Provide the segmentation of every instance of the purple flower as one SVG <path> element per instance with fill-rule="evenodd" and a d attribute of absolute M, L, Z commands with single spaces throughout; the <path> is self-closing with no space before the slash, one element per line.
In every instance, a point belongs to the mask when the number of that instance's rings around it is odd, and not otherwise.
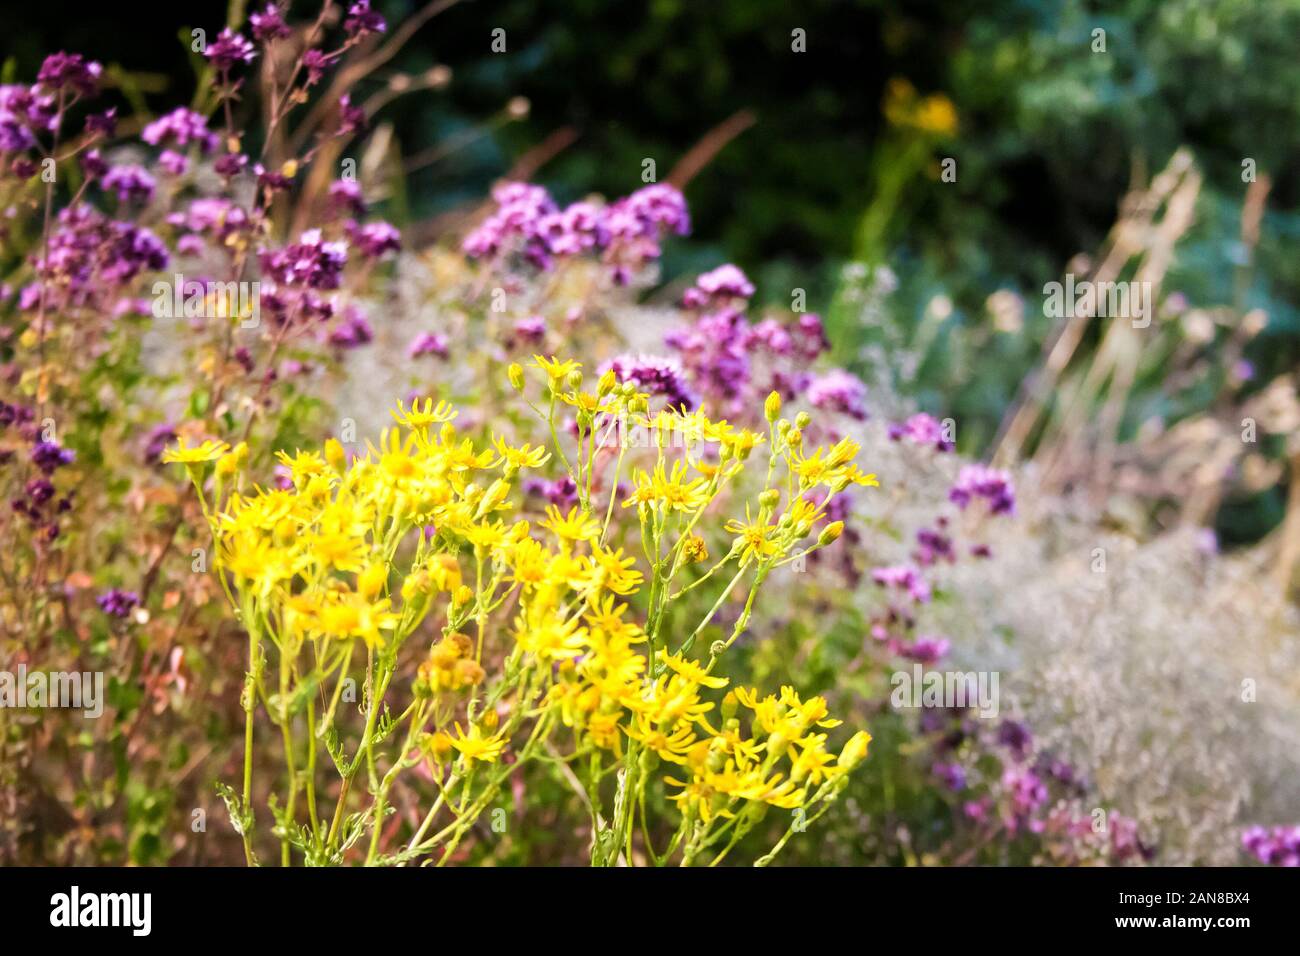
<path fill-rule="evenodd" d="M 113 107 L 101 113 L 87 115 L 85 123 L 85 130 L 88 134 L 105 137 L 111 137 L 115 134 L 117 125 L 117 109 Z"/>
<path fill-rule="evenodd" d="M 114 588 L 97 597 L 97 603 L 104 612 L 110 616 L 120 618 L 126 618 L 139 603 L 139 596 L 135 592 L 122 590 Z"/>
<path fill-rule="evenodd" d="M 220 71 L 227 71 L 238 62 L 249 63 L 256 57 L 255 46 L 246 38 L 227 27 L 221 31 L 216 41 L 208 46 L 204 54 Z"/>
<path fill-rule="evenodd" d="M 577 503 L 578 499 L 576 486 L 572 478 L 567 475 L 553 481 L 534 477 L 526 480 L 524 484 L 525 494 L 543 497 L 547 502 L 562 508 L 570 507 Z"/>
<path fill-rule="evenodd" d="M 328 342 L 332 345 L 345 349 L 352 349 L 373 341 L 373 330 L 361 310 L 355 306 L 349 306 L 339 324 L 329 333 Z"/>
<path fill-rule="evenodd" d="M 372 10 L 369 0 L 358 0 L 348 9 L 348 16 L 344 23 L 344 29 L 350 38 L 360 39 L 371 33 L 383 33 L 386 29 L 386 22 L 381 16 Z"/>
<path fill-rule="evenodd" d="M 26 493 L 34 505 L 39 507 L 54 497 L 55 491 L 54 485 L 45 478 L 37 478 L 28 482 L 25 488 Z"/>
<path fill-rule="evenodd" d="M 254 38 L 265 44 L 277 39 L 283 39 L 291 36 L 291 31 L 285 22 L 278 8 L 273 4 L 268 4 L 263 13 L 254 13 L 250 15 L 249 20 Z"/>
<path fill-rule="evenodd" d="M 1261 826 L 1252 826 L 1244 831 L 1241 838 L 1243 848 L 1262 863 L 1275 866 L 1290 867 L 1300 866 L 1300 826 L 1278 826 L 1267 829 Z"/>
<path fill-rule="evenodd" d="M 208 129 L 207 121 L 201 114 L 184 107 L 179 107 L 147 125 L 141 133 L 141 139 L 150 145 L 157 146 L 168 144 L 183 148 L 193 143 L 198 143 L 205 152 L 211 152 L 219 144 L 219 136 Z"/>
<path fill-rule="evenodd" d="M 86 60 L 79 54 L 60 52 L 47 57 L 40 68 L 37 78 L 38 84 L 50 92 L 71 92 L 84 96 L 93 96 L 97 91 L 100 78 L 102 74 L 102 66 L 98 63 Z"/>
<path fill-rule="evenodd" d="M 697 401 L 688 386 L 681 364 L 670 358 L 642 355 L 638 356 L 620 355 L 607 366 L 613 370 L 619 382 L 632 382 L 637 388 L 655 396 L 664 396 L 668 408 L 691 410 L 696 407 Z"/>
<path fill-rule="evenodd" d="M 559 212 L 552 212 L 541 217 L 537 224 L 537 233 L 552 254 L 557 256 L 576 255 L 594 248 L 602 248 L 608 242 L 608 233 L 605 227 L 601 210 L 593 204 L 586 202 L 576 202 Z"/>
<path fill-rule="evenodd" d="M 411 343 L 408 348 L 408 357 L 416 358 L 426 355 L 432 355 L 442 358 L 446 358 L 448 353 L 448 343 L 446 337 L 436 333 L 426 332 L 418 335 Z"/>
<path fill-rule="evenodd" d="M 1008 792 L 1012 802 L 1013 813 L 1020 819 L 1027 817 L 1045 804 L 1048 798 L 1047 788 L 1041 779 L 1031 768 L 1020 766 L 1013 766 L 1005 769 L 1002 778 L 1002 785 Z"/>
<path fill-rule="evenodd" d="M 142 167 L 137 165 L 124 165 L 111 168 L 103 177 L 102 186 L 105 191 L 116 193 L 119 202 L 146 202 L 152 197 L 156 183 L 154 177 Z"/>
<path fill-rule="evenodd" d="M 507 250 L 518 242 L 523 248 L 524 256 L 540 268 L 549 267 L 550 255 L 540 231 L 541 221 L 555 211 L 555 206 L 544 188 L 524 183 L 509 182 L 496 187 L 492 194 L 498 208 L 465 238 L 461 248 L 470 258 L 493 257 Z"/>
<path fill-rule="evenodd" d="M 964 510 L 973 498 L 985 498 L 992 514 L 1013 514 L 1015 510 L 1015 492 L 1011 477 L 1008 472 L 973 463 L 962 468 L 954 485 L 949 492 L 949 499 Z"/>
<path fill-rule="evenodd" d="M 148 433 L 143 455 L 146 462 L 151 464 L 158 462 L 164 450 L 176 440 L 175 428 L 170 424 L 165 422 L 156 426 Z"/>
<path fill-rule="evenodd" d="M 339 288 L 342 272 L 347 260 L 347 246 L 341 242 L 325 242 L 319 229 L 303 232 L 299 242 L 280 249 L 262 253 L 260 259 L 263 268 L 278 284 L 322 290 L 332 290 Z"/>
<path fill-rule="evenodd" d="M 1008 719 L 1003 721 L 999 727 L 997 738 L 998 742 L 1009 749 L 1017 758 L 1023 760 L 1028 753 L 1032 745 L 1032 735 L 1025 723 Z"/>
<path fill-rule="evenodd" d="M 880 586 L 907 591 L 912 600 L 918 603 L 926 603 L 931 599 L 932 593 L 929 585 L 917 568 L 907 565 L 875 568 L 872 572 L 872 580 Z"/>
<path fill-rule="evenodd" d="M 40 471 L 47 475 L 51 474 L 60 467 L 72 463 L 75 459 L 75 453 L 53 442 L 41 441 L 34 445 L 31 454 L 31 460 Z"/>
<path fill-rule="evenodd" d="M 334 181 L 330 186 L 328 194 L 331 208 L 347 210 L 358 216 L 364 215 L 366 208 L 360 184 L 355 180 L 346 179 Z"/>
<path fill-rule="evenodd" d="M 173 150 L 168 149 L 161 152 L 158 159 L 159 165 L 168 173 L 173 176 L 181 176 L 187 171 L 189 164 L 187 157 Z"/>
<path fill-rule="evenodd" d="M 922 528 L 915 533 L 918 547 L 912 555 L 913 559 L 920 565 L 924 567 L 933 565 L 941 561 L 952 563 L 957 559 L 951 538 L 941 530 L 936 528 Z"/>
<path fill-rule="evenodd" d="M 918 413 L 911 416 L 903 423 L 890 426 L 888 433 L 891 440 L 896 441 L 906 438 L 918 445 L 931 445 L 940 452 L 947 452 L 953 449 L 953 443 L 945 437 L 943 424 L 927 413 Z"/>
<path fill-rule="evenodd" d="M 967 776 L 963 767 L 956 763 L 941 762 L 934 764 L 932 770 L 933 774 L 949 789 L 955 792 L 965 789 L 967 781 Z"/>
<path fill-rule="evenodd" d="M 748 300 L 754 295 L 755 287 L 737 266 L 730 264 L 725 264 L 698 277 L 695 285 L 686 291 L 683 297 L 683 304 L 688 308 L 704 308 L 732 298 Z"/>
<path fill-rule="evenodd" d="M 897 652 L 904 658 L 923 664 L 932 664 L 937 662 L 947 655 L 951 647 L 951 641 L 940 637 L 920 636 L 914 642 L 900 646 Z"/>
<path fill-rule="evenodd" d="M 541 315 L 534 315 L 517 321 L 513 328 L 513 335 L 517 343 L 522 346 L 535 346 L 544 339 L 547 328 L 545 320 Z"/>
<path fill-rule="evenodd" d="M 860 379 L 848 372 L 840 369 L 834 369 L 814 379 L 808 387 L 806 394 L 809 402 L 815 407 L 839 412 L 860 420 L 868 417 L 864 407 L 866 386 Z"/>
<path fill-rule="evenodd" d="M 339 125 L 335 135 L 344 136 L 363 130 L 366 126 L 367 121 L 365 113 L 361 107 L 353 105 L 349 94 L 343 94 L 338 101 L 339 117 Z"/>
<path fill-rule="evenodd" d="M 368 258 L 378 258 L 388 251 L 398 251 L 401 246 L 401 236 L 400 231 L 388 223 L 380 221 L 357 228 L 351 232 L 352 239 L 362 255 Z"/>

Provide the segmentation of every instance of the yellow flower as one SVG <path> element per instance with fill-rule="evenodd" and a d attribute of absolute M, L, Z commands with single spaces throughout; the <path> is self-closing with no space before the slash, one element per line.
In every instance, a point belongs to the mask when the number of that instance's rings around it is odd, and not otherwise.
<path fill-rule="evenodd" d="M 741 548 L 741 564 L 747 564 L 752 560 L 762 561 L 780 554 L 782 549 L 773 538 L 777 530 L 776 526 L 752 518 L 748 504 L 746 510 L 746 518 L 744 522 L 734 519 L 728 520 L 724 526 L 725 530 L 737 536 L 735 545 Z"/>
<path fill-rule="evenodd" d="M 712 688 L 717 689 L 727 686 L 728 682 L 726 678 L 709 676 L 706 670 L 696 662 L 684 659 L 680 654 L 670 654 L 661 648 L 657 656 L 667 667 L 686 680 Z"/>
<path fill-rule="evenodd" d="M 561 361 L 554 358 L 545 358 L 540 355 L 534 355 L 534 366 L 546 372 L 552 384 L 563 381 L 571 374 L 581 369 L 581 363 L 574 361 Z"/>
<path fill-rule="evenodd" d="M 491 763 L 498 760 L 506 744 L 504 733 L 491 737 L 483 738 L 481 728 L 473 724 L 467 736 L 458 722 L 455 726 L 457 736 L 450 739 L 451 745 L 466 759 Z"/>
<path fill-rule="evenodd" d="M 425 398 L 422 407 L 419 398 L 413 400 L 409 412 L 404 407 L 402 401 L 398 400 L 396 409 L 389 412 L 395 421 L 423 434 L 433 425 L 449 422 L 456 418 L 458 413 L 446 401 L 438 401 L 436 407 L 432 398 Z"/>
<path fill-rule="evenodd" d="M 638 506 L 651 506 L 671 512 L 693 512 L 704 506 L 708 499 L 705 478 L 687 479 L 687 467 L 683 461 L 675 462 L 670 473 L 666 470 L 664 462 L 660 461 L 651 475 L 643 470 L 638 473 L 636 487 L 623 503 L 623 507 Z"/>
<path fill-rule="evenodd" d="M 194 447 L 188 447 L 184 437 L 180 437 L 177 446 L 164 451 L 160 461 L 164 463 L 178 463 L 186 465 L 205 463 L 213 461 L 224 455 L 230 446 L 226 442 L 211 440 L 205 440 L 201 445 Z"/>
<path fill-rule="evenodd" d="M 526 443 L 516 448 L 507 445 L 503 438 L 497 436 L 494 443 L 500 457 L 496 464 L 505 464 L 507 468 L 517 470 L 524 467 L 536 468 L 541 466 L 551 457 L 544 447 L 539 446 L 535 447 Z"/>
<path fill-rule="evenodd" d="M 540 526 L 550 531 L 563 542 L 573 542 L 593 540 L 599 535 L 600 527 L 598 523 L 590 514 L 582 512 L 575 506 L 571 508 L 566 516 L 562 515 L 558 507 L 550 504 L 547 509 L 547 518 L 539 522 Z"/>

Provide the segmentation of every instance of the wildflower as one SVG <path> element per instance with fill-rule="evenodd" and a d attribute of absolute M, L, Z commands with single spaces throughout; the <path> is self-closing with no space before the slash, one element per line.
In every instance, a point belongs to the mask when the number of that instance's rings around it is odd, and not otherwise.
<path fill-rule="evenodd" d="M 226 452 L 230 448 L 227 443 L 210 439 L 195 447 L 189 447 L 183 436 L 175 447 L 167 449 L 163 454 L 161 459 L 163 463 L 177 463 L 188 465 L 200 464 L 214 461 Z"/>
<path fill-rule="evenodd" d="M 906 438 L 919 445 L 931 445 L 940 452 L 952 451 L 954 444 L 946 438 L 943 424 L 926 413 L 918 413 L 911 416 L 902 425 L 891 425 L 888 431 L 889 438 L 894 441 Z"/>
<path fill-rule="evenodd" d="M 949 499 L 964 510 L 974 498 L 984 498 L 992 514 L 1012 514 L 1015 510 L 1015 491 L 1010 474 L 1005 471 L 993 469 L 977 464 L 963 466 L 949 494 Z"/>
<path fill-rule="evenodd" d="M 104 612 L 110 616 L 120 618 L 126 618 L 139 603 L 139 595 L 132 591 L 127 591 L 114 588 L 97 597 L 97 603 Z"/>
<path fill-rule="evenodd" d="M 407 351 L 408 357 L 417 358 L 426 355 L 433 355 L 440 358 L 446 358 L 448 354 L 448 342 L 446 337 L 436 333 L 426 332 L 418 335 L 410 344 Z"/>
<path fill-rule="evenodd" d="M 877 584 L 885 587 L 906 590 L 913 601 L 920 603 L 927 603 L 931 597 L 931 589 L 918 569 L 912 566 L 900 565 L 901 566 L 880 567 L 872 571 L 872 578 Z"/>
<path fill-rule="evenodd" d="M 256 54 L 253 44 L 240 34 L 227 27 L 223 29 L 216 40 L 207 46 L 203 53 L 220 71 L 227 71 L 238 62 L 249 63 L 255 58 Z"/>
<path fill-rule="evenodd" d="M 455 726 L 457 736 L 450 739 L 451 745 L 468 761 L 476 760 L 487 763 L 492 763 L 498 761 L 507 742 L 503 733 L 490 737 L 483 737 L 480 726 L 472 725 L 467 735 L 458 722 Z"/>
<path fill-rule="evenodd" d="M 576 507 L 571 508 L 566 515 L 562 515 L 558 507 L 551 505 L 546 510 L 547 518 L 540 522 L 540 526 L 550 531 L 562 542 L 576 542 L 592 540 L 599 534 L 600 528 L 596 520 L 589 514 L 581 511 Z"/>
<path fill-rule="evenodd" d="M 59 52 L 46 57 L 38 71 L 37 84 L 49 92 L 67 91 L 83 96 L 92 96 L 97 93 L 99 82 L 103 72 L 101 63 L 86 60 L 81 54 Z"/>
<path fill-rule="evenodd" d="M 372 10 L 369 0 L 357 0 L 349 7 L 347 17 L 344 22 L 344 29 L 350 39 L 359 40 L 372 33 L 383 33 L 386 29 L 386 23 L 382 16 Z"/>
<path fill-rule="evenodd" d="M 822 376 L 815 378 L 808 387 L 806 394 L 808 400 L 814 407 L 839 412 L 859 420 L 865 419 L 867 415 L 864 406 L 866 387 L 857 377 L 841 369 L 835 369 Z"/>
<path fill-rule="evenodd" d="M 293 33 L 284 21 L 278 8 L 272 3 L 268 3 L 263 12 L 250 14 L 249 21 L 254 38 L 267 45 L 274 40 L 288 38 Z"/>
<path fill-rule="evenodd" d="M 146 125 L 141 134 L 141 139 L 150 145 L 157 146 L 168 144 L 183 148 L 193 143 L 199 144 L 204 152 L 210 152 L 215 149 L 219 141 L 217 134 L 210 131 L 206 120 L 201 114 L 184 107 L 179 107 Z"/>
<path fill-rule="evenodd" d="M 747 504 L 745 521 L 730 518 L 724 526 L 725 531 L 737 536 L 732 549 L 739 549 L 741 566 L 754 561 L 762 562 L 778 555 L 782 552 L 782 547 L 774 538 L 778 529 L 773 525 L 761 518 L 753 518 Z"/>
<path fill-rule="evenodd" d="M 663 461 L 657 462 L 653 475 L 642 470 L 638 473 L 635 490 L 624 499 L 623 507 L 638 506 L 648 506 L 668 512 L 693 512 L 702 508 L 708 499 L 705 478 L 687 479 L 687 466 L 681 460 L 674 462 L 671 472 L 666 469 Z"/>
<path fill-rule="evenodd" d="M 545 371 L 553 388 L 559 383 L 563 382 L 572 374 L 581 369 L 581 363 L 573 361 L 561 361 L 553 358 L 545 358 L 540 355 L 535 355 L 533 366 Z"/>
<path fill-rule="evenodd" d="M 660 650 L 657 657 L 672 671 L 690 682 L 713 688 L 721 688 L 727 686 L 728 682 L 726 678 L 718 677 L 711 677 L 698 663 L 685 659 L 679 654 L 671 654 L 664 650 Z"/>
<path fill-rule="evenodd" d="M 75 452 L 69 449 L 64 448 L 54 442 L 41 441 L 32 446 L 31 459 L 34 465 L 42 472 L 47 475 L 51 474 L 60 467 L 72 463 L 75 459 Z"/>

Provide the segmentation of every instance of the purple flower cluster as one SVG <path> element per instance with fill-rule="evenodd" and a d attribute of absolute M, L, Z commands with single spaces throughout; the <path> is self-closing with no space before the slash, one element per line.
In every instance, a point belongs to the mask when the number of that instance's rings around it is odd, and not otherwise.
<path fill-rule="evenodd" d="M 141 139 L 147 144 L 158 147 L 167 145 L 183 148 L 196 142 L 206 154 L 216 148 L 219 142 L 217 134 L 210 131 L 206 120 L 201 114 L 184 107 L 179 107 L 147 125 L 141 133 Z"/>
<path fill-rule="evenodd" d="M 319 228 L 303 232 L 298 243 L 261 253 L 260 260 L 264 272 L 282 286 L 320 290 L 333 290 L 339 288 L 344 267 L 347 261 L 347 245 L 340 241 L 325 241 Z"/>
<path fill-rule="evenodd" d="M 495 188 L 492 196 L 498 208 L 465 238 L 461 249 L 472 258 L 493 258 L 513 252 L 538 269 L 549 270 L 556 259 L 591 252 L 600 252 L 611 268 L 616 283 L 627 283 L 633 270 L 660 256 L 659 242 L 666 232 L 686 233 L 690 227 L 684 199 L 676 189 L 661 183 L 648 186 L 604 208 L 582 200 L 560 210 L 543 187 L 510 181 Z"/>
<path fill-rule="evenodd" d="M 817 408 L 838 412 L 858 420 L 863 420 L 868 417 L 865 409 L 866 385 L 856 376 L 841 369 L 834 369 L 823 375 L 814 378 L 808 386 L 805 394 L 810 404 Z"/>
<path fill-rule="evenodd" d="M 206 47 L 204 54 L 218 70 L 225 72 L 238 63 L 250 63 L 256 56 L 255 47 L 248 39 L 227 27 L 222 30 L 217 39 Z"/>
<path fill-rule="evenodd" d="M 376 259 L 391 251 L 398 251 L 401 247 L 401 232 L 388 222 L 378 221 L 362 226 L 350 225 L 349 236 L 363 257 L 372 259 Z"/>
<path fill-rule="evenodd" d="M 916 413 L 908 418 L 904 423 L 891 425 L 888 431 L 889 438 L 894 442 L 906 438 L 917 445 L 931 445 L 939 452 L 948 452 L 954 449 L 954 444 L 945 436 L 943 424 L 928 413 Z"/>
<path fill-rule="evenodd" d="M 330 331 L 327 338 L 329 344 L 342 349 L 353 349 L 369 343 L 374 339 L 373 330 L 361 309 L 356 306 L 349 306 L 344 312 L 342 318 Z"/>
<path fill-rule="evenodd" d="M 124 165 L 111 168 L 103 177 L 102 186 L 105 191 L 116 193 L 118 201 L 122 203 L 135 202 L 144 203 L 152 198 L 156 184 L 154 177 L 143 167 L 136 165 Z"/>
<path fill-rule="evenodd" d="M 1300 826 L 1277 826 L 1270 828 L 1259 826 L 1252 826 L 1243 832 L 1241 838 L 1243 849 L 1262 863 L 1275 866 L 1290 867 L 1300 866 Z"/>
<path fill-rule="evenodd" d="M 577 504 L 578 500 L 577 488 L 571 476 L 566 475 L 554 480 L 549 480 L 535 477 L 527 479 L 524 484 L 525 494 L 542 498 L 548 503 L 561 508 L 568 508 Z"/>
<path fill-rule="evenodd" d="M 98 91 L 100 79 L 102 75 L 102 66 L 98 63 L 86 60 L 81 54 L 60 52 L 48 56 L 42 64 L 37 77 L 37 84 L 46 91 L 52 93 L 69 93 L 82 96 L 94 96 Z"/>
<path fill-rule="evenodd" d="M 0 152 L 23 153 L 35 147 L 40 136 L 49 134 L 58 129 L 65 109 L 79 98 L 97 94 L 103 66 L 76 54 L 60 52 L 47 57 L 39 69 L 37 83 L 31 86 L 15 85 L 0 85 Z M 85 131 L 92 136 L 103 135 L 112 124 L 113 113 L 87 118 Z M 38 167 L 29 159 L 19 156 L 10 167 L 15 174 L 23 178 L 33 175 Z"/>
<path fill-rule="evenodd" d="M 979 464 L 964 465 L 949 493 L 949 499 L 964 510 L 974 498 L 983 498 L 992 514 L 1013 514 L 1015 510 L 1015 491 L 1011 476 L 1007 471 L 993 469 Z"/>
<path fill-rule="evenodd" d="M 693 286 L 683 295 L 683 305 L 688 308 L 699 309 L 712 308 L 727 304 L 728 300 L 737 299 L 747 301 L 755 294 L 755 287 L 741 270 L 733 264 L 724 264 L 709 272 L 700 275 Z"/>
<path fill-rule="evenodd" d="M 344 22 L 344 30 L 351 39 L 360 39 L 372 33 L 382 33 L 386 31 L 386 22 L 379 14 L 372 10 L 369 0 L 358 0 L 348 9 L 348 15 Z"/>
<path fill-rule="evenodd" d="M 278 8 L 273 4 L 268 4 L 264 11 L 260 13 L 252 13 L 249 18 L 252 33 L 255 39 L 264 44 L 268 44 L 275 40 L 288 38 L 292 32 L 285 22 Z"/>
<path fill-rule="evenodd" d="M 418 335 L 410 344 L 408 348 L 408 357 L 415 358 L 431 355 L 441 358 L 447 358 L 449 345 L 446 337 L 440 334 L 431 332 L 426 332 Z"/>
<path fill-rule="evenodd" d="M 613 359 L 607 367 L 613 370 L 619 382 L 632 382 L 639 390 L 664 398 L 667 407 L 689 411 L 695 408 L 696 400 L 687 383 L 684 371 L 678 362 L 670 358 L 642 355 L 638 356 L 622 355 Z"/>
<path fill-rule="evenodd" d="M 874 582 L 883 587 L 907 591 L 911 600 L 917 603 L 927 603 L 932 597 L 931 588 L 917 568 L 909 565 L 880 567 L 873 570 L 871 575 Z"/>
<path fill-rule="evenodd" d="M 85 204 L 63 209 L 49 240 L 48 254 L 34 261 L 37 275 L 45 280 L 47 295 L 58 295 L 60 306 L 104 305 L 110 296 L 141 273 L 163 269 L 168 263 L 167 249 L 161 240 L 146 229 L 130 222 L 111 220 Z M 39 281 L 24 288 L 19 305 L 25 309 L 34 309 L 40 303 L 41 285 Z"/>
<path fill-rule="evenodd" d="M 103 612 L 111 617 L 126 618 L 139 603 L 139 595 L 134 592 L 113 588 L 98 597 L 96 602 Z"/>

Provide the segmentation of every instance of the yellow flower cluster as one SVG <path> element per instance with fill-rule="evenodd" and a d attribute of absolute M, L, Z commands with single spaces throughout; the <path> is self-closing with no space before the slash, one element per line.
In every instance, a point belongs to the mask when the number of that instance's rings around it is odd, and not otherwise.
<path fill-rule="evenodd" d="M 743 630 L 763 577 L 806 539 L 808 549 L 824 546 L 840 534 L 836 523 L 812 535 L 831 497 L 851 484 L 875 484 L 852 463 L 858 448 L 849 440 L 804 454 L 799 423 L 770 420 L 768 435 L 731 427 L 699 413 L 648 413 L 648 397 L 606 375 L 595 394 L 582 392 L 579 364 L 539 358 L 550 409 L 528 403 L 549 424 L 555 452 L 582 493 L 579 505 L 566 511 L 553 506 L 536 522 L 514 518 L 512 494 L 520 470 L 545 465 L 551 453 L 496 436 L 484 445 L 456 431 L 454 408 L 429 400 L 393 411 L 397 426 L 351 459 L 333 439 L 322 452 L 279 453 L 290 487 L 242 489 L 247 450 L 209 444 L 168 453 L 191 472 L 208 511 L 228 592 L 254 642 L 268 638 L 284 658 L 280 699 L 293 695 L 299 649 L 314 644 L 314 659 L 345 672 L 354 640 L 362 642 L 372 663 L 367 686 L 380 699 L 397 667 L 397 649 L 433 614 L 440 630 L 414 676 L 407 740 L 435 769 L 447 805 L 457 807 L 458 819 L 436 836 L 456 840 L 509 767 L 475 786 L 474 765 L 518 764 L 558 749 L 557 724 L 570 729 L 571 760 L 599 778 L 606 761 L 624 766 L 626 786 L 641 794 L 651 773 L 662 761 L 675 767 L 667 778 L 683 818 L 679 836 L 687 859 L 708 844 L 713 825 L 744 818 L 746 830 L 768 805 L 792 811 L 835 796 L 837 782 L 865 756 L 869 735 L 860 731 L 835 755 L 821 731 L 835 726 L 821 697 L 802 700 L 790 686 L 767 698 L 743 687 L 721 696 L 729 681 L 712 673 L 718 657 Z M 687 585 L 678 580 L 710 558 L 700 518 L 764 443 L 770 450 L 765 487 L 740 519 L 725 522 L 730 550 Z M 645 565 L 611 540 L 622 532 L 611 520 L 628 443 L 621 441 L 612 478 L 603 450 L 616 425 L 658 436 L 645 447 L 655 460 L 638 469 L 621 505 L 638 511 Z M 703 621 L 679 641 L 660 633 L 668 607 L 729 564 L 735 572 Z M 691 657 L 692 646 L 729 594 L 746 576 L 754 579 L 732 639 L 713 642 L 706 662 Z M 554 425 L 557 407 L 577 408 L 578 451 L 566 454 Z M 611 845 L 628 846 L 636 800 L 627 798 L 613 816 Z M 374 775 L 374 706 L 361 747 Z M 379 820 L 391 774 L 372 782 Z M 204 466 L 213 460 L 215 504 L 208 510 Z M 513 367 L 508 378 L 523 392 L 523 370 Z M 593 504 L 600 487 L 611 490 L 605 507 Z M 423 827 L 412 841 L 412 852 L 426 848 Z M 282 722 L 293 717 L 267 704 Z M 357 764 L 340 769 L 347 783 Z M 640 623 L 631 606 L 646 606 Z M 806 494 L 823 488 L 818 504 Z M 784 488 L 775 472 L 784 462 Z"/>

